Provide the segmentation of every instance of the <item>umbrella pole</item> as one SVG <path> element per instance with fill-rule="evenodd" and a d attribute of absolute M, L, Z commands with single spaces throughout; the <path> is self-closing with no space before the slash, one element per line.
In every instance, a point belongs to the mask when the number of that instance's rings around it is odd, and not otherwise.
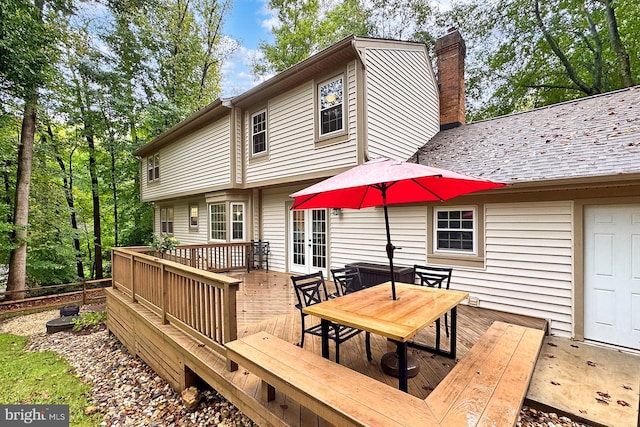
<path fill-rule="evenodd" d="M 386 202 L 386 187 L 384 184 L 381 189 L 382 193 L 383 205 L 384 210 L 387 239 L 386 251 L 389 260 L 392 289 L 392 296 L 393 300 L 397 300 L 396 294 L 394 273 L 393 260 L 394 252 L 395 248 L 391 242 L 389 221 L 388 214 L 388 210 Z"/>

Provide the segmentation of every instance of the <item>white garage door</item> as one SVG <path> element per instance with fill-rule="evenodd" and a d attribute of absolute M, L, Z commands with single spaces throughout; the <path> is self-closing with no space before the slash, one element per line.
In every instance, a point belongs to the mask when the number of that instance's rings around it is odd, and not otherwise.
<path fill-rule="evenodd" d="M 622 205 L 618 206 L 595 206 L 586 208 L 585 214 L 585 338 L 606 343 L 640 350 L 640 205 Z"/>

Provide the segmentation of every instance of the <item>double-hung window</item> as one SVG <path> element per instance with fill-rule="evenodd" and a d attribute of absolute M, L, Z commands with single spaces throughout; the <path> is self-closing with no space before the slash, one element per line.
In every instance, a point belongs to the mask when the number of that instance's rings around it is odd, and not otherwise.
<path fill-rule="evenodd" d="M 189 227 L 193 229 L 198 228 L 199 224 L 199 205 L 197 204 L 191 204 L 189 207 Z"/>
<path fill-rule="evenodd" d="M 434 252 L 442 252 L 466 254 L 477 254 L 477 216 L 475 208 L 434 208 L 435 221 L 434 224 Z"/>
<path fill-rule="evenodd" d="M 230 204 L 231 214 L 231 234 L 232 232 L 231 240 L 238 241 L 245 241 L 245 207 L 244 203 L 237 203 L 233 202 Z"/>
<path fill-rule="evenodd" d="M 251 137 L 252 155 L 257 155 L 265 153 L 267 150 L 267 120 L 266 109 L 251 115 Z"/>
<path fill-rule="evenodd" d="M 226 207 L 226 203 L 217 203 L 209 205 L 210 217 L 210 236 L 211 240 L 226 241 L 227 236 Z"/>
<path fill-rule="evenodd" d="M 344 126 L 343 120 L 344 114 L 343 89 L 343 79 L 341 75 L 340 77 L 321 83 L 318 87 L 319 128 L 318 133 L 320 137 L 332 134 L 343 130 Z"/>
<path fill-rule="evenodd" d="M 174 211 L 173 207 L 160 208 L 160 219 L 161 231 L 162 233 L 173 234 L 174 230 Z"/>
<path fill-rule="evenodd" d="M 148 182 L 152 182 L 160 178 L 160 158 L 159 153 L 155 153 L 147 158 Z"/>

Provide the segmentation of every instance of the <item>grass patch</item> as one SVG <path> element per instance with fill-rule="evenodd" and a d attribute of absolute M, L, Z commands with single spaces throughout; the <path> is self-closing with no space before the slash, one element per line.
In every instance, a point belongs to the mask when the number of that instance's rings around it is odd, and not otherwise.
<path fill-rule="evenodd" d="M 0 334 L 0 394 L 0 403 L 7 404 L 65 404 L 70 406 L 70 425 L 80 427 L 92 427 L 100 424 L 102 420 L 101 413 L 88 416 L 84 414 L 85 407 L 90 406 L 88 399 L 91 389 L 89 385 L 82 382 L 74 376 L 72 367 L 53 352 L 31 352 L 24 350 L 28 338 L 4 334 Z"/>

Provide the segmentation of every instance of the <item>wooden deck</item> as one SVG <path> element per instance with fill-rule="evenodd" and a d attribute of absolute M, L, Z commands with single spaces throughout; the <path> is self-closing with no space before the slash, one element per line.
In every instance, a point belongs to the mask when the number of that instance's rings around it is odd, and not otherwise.
<path fill-rule="evenodd" d="M 322 420 L 279 392 L 267 406 L 260 401 L 260 383 L 258 378 L 241 367 L 235 372 L 228 372 L 225 358 L 172 325 L 162 323 L 157 315 L 139 304 L 134 303 L 116 290 L 109 290 L 110 308 L 114 308 L 115 318 L 125 324 L 143 324 L 148 339 L 145 343 L 133 342 L 128 338 L 120 339 L 132 350 L 139 354 L 162 376 L 173 378 L 172 385 L 179 389 L 195 383 L 196 377 L 200 377 L 261 426 L 272 425 L 313 426 L 327 424 Z M 236 273 L 232 275 L 243 280 L 237 295 L 238 337 L 264 331 L 291 343 L 298 343 L 300 339 L 300 314 L 295 308 L 295 295 L 287 274 L 259 270 L 248 274 Z M 494 321 L 498 320 L 540 329 L 546 328 L 546 320 L 460 305 L 458 312 L 458 358 L 463 358 L 472 346 Z M 392 348 L 383 337 L 372 335 L 371 344 L 373 360 L 369 363 L 365 355 L 364 334 L 341 344 L 341 364 L 390 386 L 396 388 L 398 384 L 397 378 L 385 375 L 380 366 L 380 358 Z M 417 397 L 426 398 L 433 389 L 449 372 L 455 364 L 453 360 L 414 349 L 409 349 L 420 365 L 419 375 L 409 380 L 408 392 Z M 321 355 L 321 343 L 318 337 L 306 336 L 304 349 Z M 435 337 L 435 326 L 431 325 L 418 335 L 421 342 L 432 343 Z M 184 380 L 180 379 L 181 372 L 186 370 Z M 334 350 L 331 344 L 330 354 L 334 358 Z M 154 346 L 141 351 L 138 347 Z"/>

